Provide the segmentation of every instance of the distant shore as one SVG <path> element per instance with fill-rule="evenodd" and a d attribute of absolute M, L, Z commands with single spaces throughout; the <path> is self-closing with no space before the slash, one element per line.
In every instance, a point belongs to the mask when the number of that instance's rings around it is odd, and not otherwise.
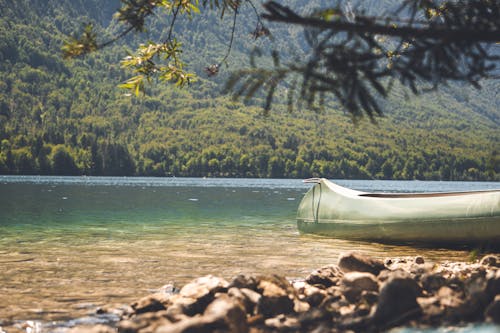
<path fill-rule="evenodd" d="M 453 262 L 429 263 L 421 256 L 380 260 L 355 253 L 348 253 L 340 256 L 338 263 L 317 269 L 303 279 L 290 281 L 279 275 L 255 276 L 240 275 L 230 281 L 214 276 L 201 277 L 179 288 L 168 284 L 158 292 L 138 300 L 125 309 L 100 308 L 98 314 L 115 314 L 121 319 L 113 325 L 76 326 L 68 330 L 72 333 L 145 332 L 315 332 L 374 332 L 385 331 L 394 327 L 415 327 L 422 328 L 463 325 L 468 323 L 500 325 L 500 256 L 488 255 L 473 263 Z"/>

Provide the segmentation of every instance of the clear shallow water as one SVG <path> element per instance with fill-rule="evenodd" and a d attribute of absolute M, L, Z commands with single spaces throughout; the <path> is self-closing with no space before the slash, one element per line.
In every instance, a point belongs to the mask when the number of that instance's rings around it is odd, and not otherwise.
<path fill-rule="evenodd" d="M 465 250 L 421 249 L 408 246 L 391 246 L 372 243 L 346 241 L 298 234 L 295 223 L 296 209 L 303 195 L 312 186 L 297 180 L 155 178 L 32 177 L 0 177 L 0 327 L 19 320 L 67 320 L 87 315 L 102 305 L 125 304 L 149 293 L 168 283 L 181 285 L 198 276 L 212 274 L 228 278 L 240 273 L 258 274 L 277 273 L 291 278 L 304 277 L 313 269 L 336 262 L 340 253 L 355 250 L 382 258 L 386 257 L 423 255 L 427 260 L 468 260 L 469 252 Z M 500 183 L 364 181 L 337 181 L 342 185 L 365 191 L 456 191 L 500 188 Z"/>

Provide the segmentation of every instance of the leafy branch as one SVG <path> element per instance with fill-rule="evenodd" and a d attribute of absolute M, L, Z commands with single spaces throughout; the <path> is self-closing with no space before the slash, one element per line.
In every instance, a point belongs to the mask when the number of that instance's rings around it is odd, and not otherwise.
<path fill-rule="evenodd" d="M 115 14 L 115 18 L 126 26 L 125 30 L 112 39 L 101 43 L 97 43 L 97 35 L 91 24 L 87 25 L 80 37 L 70 37 L 64 44 L 62 49 L 64 58 L 75 58 L 96 51 L 112 44 L 132 32 L 145 32 L 146 19 L 162 8 L 171 18 L 168 35 L 165 41 L 157 43 L 151 41 L 140 45 L 134 54 L 130 54 L 120 62 L 122 67 L 130 69 L 135 75 L 119 86 L 132 91 L 137 95 L 145 90 L 145 82 L 151 82 L 154 77 L 161 81 L 174 83 L 179 86 L 183 86 L 195 80 L 195 75 L 186 71 L 185 66 L 181 59 L 182 49 L 182 44 L 172 37 L 176 20 L 179 15 L 185 15 L 190 18 L 195 14 L 200 14 L 199 0 L 121 0 L 122 6 Z M 226 54 L 218 64 L 207 67 L 206 71 L 210 76 L 217 74 L 221 65 L 225 63 L 230 54 L 233 43 L 240 0 L 203 0 L 202 7 L 219 10 L 222 18 L 228 9 L 233 11 L 233 22 L 229 44 Z M 265 35 L 269 35 L 269 31 L 261 24 L 260 16 L 256 15 L 259 23 L 255 32 L 256 38 Z M 257 12 L 251 0 L 246 0 L 253 8 Z"/>
<path fill-rule="evenodd" d="M 289 85 L 285 76 L 292 74 L 302 77 L 300 88 L 293 85 L 288 89 L 288 104 L 298 101 L 306 101 L 310 107 L 319 96 L 320 102 L 328 94 L 340 102 L 355 120 L 367 114 L 373 122 L 376 115 L 382 115 L 381 100 L 386 98 L 394 81 L 398 81 L 416 94 L 427 89 L 419 87 L 421 82 L 431 83 L 430 90 L 450 81 L 466 81 L 478 88 L 480 79 L 493 76 L 499 56 L 491 50 L 491 45 L 500 41 L 500 3 L 488 0 L 458 1 L 454 2 L 444 1 L 421 0 L 405 2 L 392 17 L 372 17 L 349 12 L 339 6 L 320 10 L 308 16 L 301 15 L 288 7 L 271 1 L 264 4 L 265 12 L 262 17 L 268 21 L 303 26 L 305 38 L 311 50 L 308 59 L 291 62 L 270 70 L 264 71 L 258 68 L 236 71 L 228 85 L 236 88 L 235 95 L 246 99 L 256 94 L 251 83 L 257 80 L 262 83 L 281 78 L 284 87 Z M 264 108 L 268 110 L 267 102 L 276 91 L 276 85 L 263 84 L 259 87 L 267 96 Z M 407 11 L 409 20 L 399 19 L 397 13 Z M 418 22 L 415 17 L 426 17 Z"/>

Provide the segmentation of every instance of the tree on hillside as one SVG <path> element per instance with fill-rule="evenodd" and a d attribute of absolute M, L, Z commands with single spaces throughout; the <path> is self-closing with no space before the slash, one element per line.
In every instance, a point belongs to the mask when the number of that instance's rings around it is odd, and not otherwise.
<path fill-rule="evenodd" d="M 256 39 L 273 33 L 265 26 L 272 22 L 303 27 L 308 57 L 299 59 L 281 59 L 279 51 L 271 50 L 274 67 L 266 67 L 255 63 L 259 52 L 251 54 L 252 69 L 235 69 L 227 84 L 237 97 L 251 98 L 260 91 L 265 95 L 264 109 L 267 113 L 280 84 L 286 90 L 289 108 L 304 101 L 310 108 L 321 107 L 328 95 L 334 96 L 355 119 L 365 114 L 371 118 L 382 113 L 378 100 L 387 97 L 394 82 L 398 82 L 416 94 L 434 89 L 451 81 L 465 82 L 479 88 L 480 79 L 498 78 L 498 63 L 500 59 L 500 2 L 495 0 L 406 0 L 395 9 L 373 14 L 363 10 L 362 2 L 354 6 L 350 0 L 338 0 L 311 13 L 300 13 L 298 9 L 272 1 L 264 3 L 260 12 L 251 0 L 202 0 L 200 5 L 199 0 L 121 0 L 122 5 L 114 17 L 123 24 L 123 31 L 110 41 L 100 42 L 92 26 L 87 26 L 80 37 L 74 37 L 67 41 L 63 49 L 65 57 L 75 57 L 103 48 L 130 33 L 144 31 L 149 17 L 162 10 L 169 15 L 169 33 L 165 41 L 148 42 L 140 46 L 136 53 L 123 58 L 122 65 L 131 69 L 136 74 L 121 86 L 139 93 L 144 90 L 144 85 L 154 78 L 182 86 L 190 82 L 195 76 L 186 70 L 181 58 L 182 46 L 172 33 L 178 16 L 183 15 L 194 18 L 203 11 L 218 10 L 221 16 L 232 15 L 233 25 L 226 53 L 219 63 L 206 65 L 207 76 L 216 75 L 229 55 L 233 42 L 237 18 L 242 6 L 250 6 L 255 13 L 255 29 L 253 34 Z"/>

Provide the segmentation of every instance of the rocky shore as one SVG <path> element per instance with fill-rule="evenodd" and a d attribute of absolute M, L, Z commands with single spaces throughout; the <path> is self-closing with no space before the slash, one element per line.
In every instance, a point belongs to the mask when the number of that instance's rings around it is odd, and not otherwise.
<path fill-rule="evenodd" d="M 317 269 L 304 279 L 291 281 L 281 276 L 237 276 L 230 281 L 213 276 L 200 277 L 179 289 L 169 284 L 158 292 L 138 300 L 125 310 L 99 309 L 100 314 L 119 311 L 120 320 L 114 325 L 77 326 L 71 329 L 70 333 L 105 333 L 112 332 L 131 333 L 232 332 L 378 332 L 397 327 L 437 327 L 490 322 L 500 326 L 500 256 L 488 255 L 474 263 L 429 263 L 422 257 L 388 259 L 384 261 L 353 253 L 340 255 L 338 263 Z"/>

